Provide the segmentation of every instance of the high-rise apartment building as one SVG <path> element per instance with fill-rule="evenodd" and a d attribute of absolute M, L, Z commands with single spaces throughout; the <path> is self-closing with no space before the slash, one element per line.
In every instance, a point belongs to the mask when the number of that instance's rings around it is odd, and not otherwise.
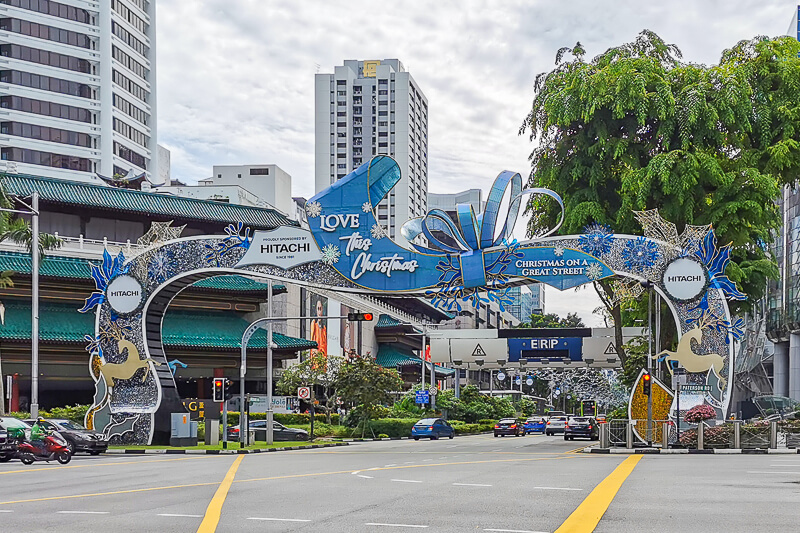
<path fill-rule="evenodd" d="M 396 242 L 404 244 L 400 229 L 408 219 L 423 215 L 427 209 L 428 136 L 427 99 L 411 75 L 397 59 L 381 60 L 346 60 L 343 66 L 336 66 L 333 74 L 317 74 L 315 80 L 315 192 L 320 192 L 376 155 L 382 154 L 392 156 L 397 162 L 401 171 L 401 180 L 377 208 L 378 221 Z"/>
<path fill-rule="evenodd" d="M 147 0 L 62 0 L 0 0 L 0 154 L 5 170 L 80 181 L 97 181 L 96 173 L 107 177 L 144 173 L 151 182 L 160 183 L 156 126 L 155 3 Z"/>

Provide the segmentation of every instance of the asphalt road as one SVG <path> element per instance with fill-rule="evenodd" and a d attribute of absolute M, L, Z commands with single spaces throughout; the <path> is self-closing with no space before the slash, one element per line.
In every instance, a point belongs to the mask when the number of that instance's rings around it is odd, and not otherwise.
<path fill-rule="evenodd" d="M 632 456 L 573 453 L 580 443 L 539 435 L 517 438 L 480 435 L 433 441 L 400 441 L 360 443 L 345 447 L 240 456 L 76 456 L 69 465 L 38 463 L 27 467 L 16 461 L 0 465 L 0 531 L 121 532 L 224 532 L 257 531 L 296 532 L 471 531 L 520 532 L 588 531 L 629 532 L 705 531 L 710 532 L 797 531 L 800 499 L 800 455 L 690 455 Z"/>

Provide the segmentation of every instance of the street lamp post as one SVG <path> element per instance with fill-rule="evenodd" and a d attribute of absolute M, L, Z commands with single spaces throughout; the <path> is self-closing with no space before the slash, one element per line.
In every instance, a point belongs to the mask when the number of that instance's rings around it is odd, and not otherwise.
<path fill-rule="evenodd" d="M 653 281 L 647 280 L 641 283 L 644 288 L 648 290 L 648 348 L 647 367 L 648 373 L 652 374 L 652 304 L 652 290 L 654 286 Z M 648 446 L 652 446 L 652 388 L 651 386 L 647 400 L 647 413 L 648 413 L 646 437 L 647 437 Z"/>

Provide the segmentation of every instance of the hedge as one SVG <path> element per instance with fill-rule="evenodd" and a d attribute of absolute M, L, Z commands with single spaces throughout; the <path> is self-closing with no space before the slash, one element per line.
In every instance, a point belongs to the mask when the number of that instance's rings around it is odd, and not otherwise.
<path fill-rule="evenodd" d="M 310 424 L 310 415 L 306 414 L 286 413 L 273 413 L 273 420 L 285 425 L 295 425 Z M 228 425 L 239 425 L 239 412 L 228 411 Z M 250 420 L 262 420 L 266 419 L 266 413 L 250 413 Z M 327 423 L 326 415 L 322 414 L 315 414 L 315 429 L 317 423 Z M 331 414 L 331 422 L 334 426 L 339 424 L 339 414 Z"/>

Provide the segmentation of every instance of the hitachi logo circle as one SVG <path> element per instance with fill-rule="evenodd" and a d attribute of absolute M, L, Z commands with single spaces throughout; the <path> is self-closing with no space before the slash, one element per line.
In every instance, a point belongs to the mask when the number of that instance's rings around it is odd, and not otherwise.
<path fill-rule="evenodd" d="M 122 315 L 131 313 L 137 310 L 140 306 L 142 302 L 143 288 L 137 279 L 129 275 L 121 275 L 111 280 L 108 285 L 105 294 L 107 302 L 115 312 Z"/>
<path fill-rule="evenodd" d="M 669 263 L 663 274 L 662 283 L 667 293 L 674 299 L 684 301 L 695 299 L 705 291 L 708 281 L 708 275 L 705 266 L 695 259 L 688 257 L 680 257 Z"/>

